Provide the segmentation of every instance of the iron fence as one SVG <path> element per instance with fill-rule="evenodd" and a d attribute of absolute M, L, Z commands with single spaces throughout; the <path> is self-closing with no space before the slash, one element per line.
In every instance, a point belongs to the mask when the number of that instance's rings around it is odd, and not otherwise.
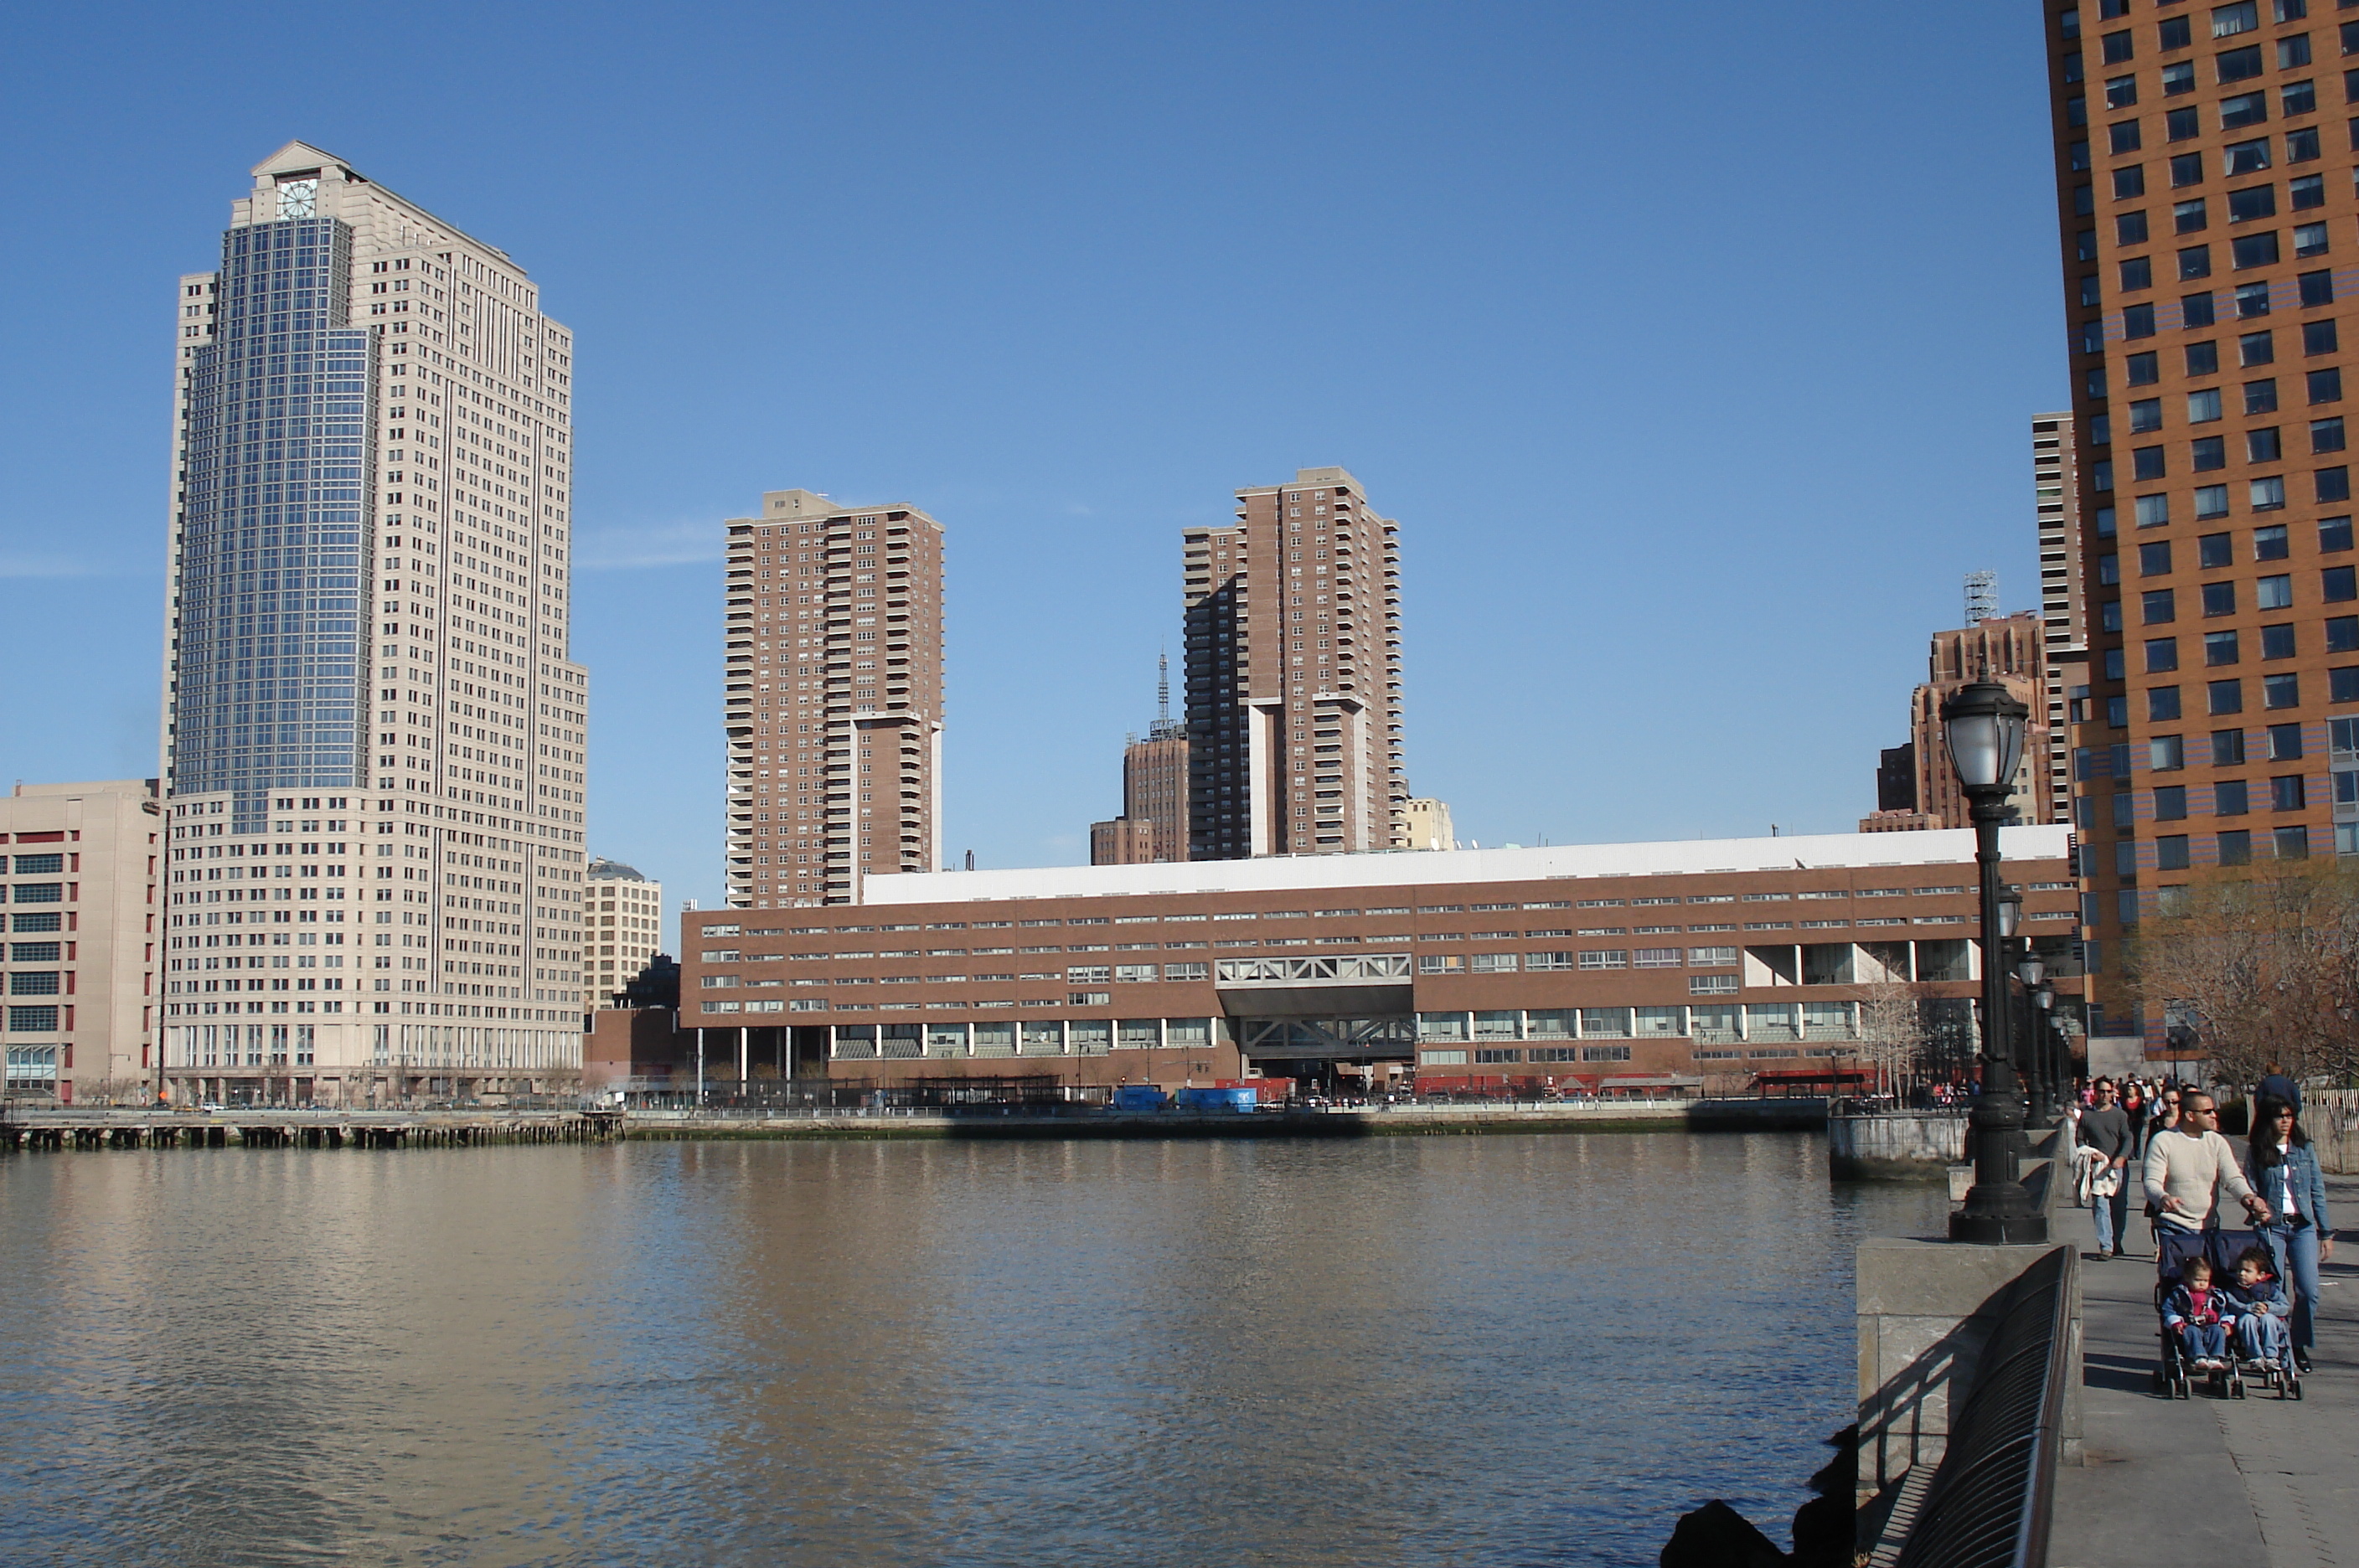
<path fill-rule="evenodd" d="M 2058 1247 L 2024 1272 L 2003 1293 L 1992 1333 L 1978 1362 L 1972 1389 L 1953 1410 L 1945 1451 L 1897 1557 L 1897 1568 L 2045 1568 L 2054 1487 L 2060 1451 L 2068 1378 L 2078 1374 L 2071 1352 L 2071 1248 Z"/>

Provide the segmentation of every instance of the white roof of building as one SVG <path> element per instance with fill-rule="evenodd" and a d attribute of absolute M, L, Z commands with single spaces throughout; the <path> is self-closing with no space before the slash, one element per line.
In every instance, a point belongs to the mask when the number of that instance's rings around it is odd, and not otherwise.
<path fill-rule="evenodd" d="M 864 878 L 864 903 L 874 905 L 1031 898 L 1462 884 L 1567 878 L 1972 863 L 1975 850 L 1973 830 L 1961 829 L 1457 851 L 1407 851 L 1337 855 L 1273 856 L 1254 859 L 886 875 Z M 2072 830 L 2060 824 L 2002 829 L 2002 851 L 2008 859 L 2063 859 L 2068 854 Z"/>

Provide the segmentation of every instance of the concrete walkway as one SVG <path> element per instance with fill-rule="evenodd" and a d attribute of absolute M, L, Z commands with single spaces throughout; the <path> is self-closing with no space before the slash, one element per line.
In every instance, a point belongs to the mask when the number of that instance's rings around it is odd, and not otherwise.
<path fill-rule="evenodd" d="M 2149 1380 L 2156 1356 L 2153 1247 L 2134 1210 L 2130 1257 L 2107 1262 L 2084 1261 L 2084 1465 L 2060 1471 L 2049 1562 L 2057 1568 L 2359 1568 L 2359 1179 L 2328 1178 L 2330 1209 L 2343 1237 L 2323 1275 L 2314 1366 L 2300 1402 L 2280 1401 L 2256 1389 L 2243 1401 L 2212 1399 L 2200 1392 L 2184 1403 L 2158 1399 Z M 2090 1211 L 2068 1207 L 2058 1210 L 2059 1237 L 2094 1247 Z"/>

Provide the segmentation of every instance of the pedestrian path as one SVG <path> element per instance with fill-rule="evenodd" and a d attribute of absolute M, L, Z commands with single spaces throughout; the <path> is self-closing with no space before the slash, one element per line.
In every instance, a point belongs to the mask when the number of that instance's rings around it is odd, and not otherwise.
<path fill-rule="evenodd" d="M 2158 1399 L 2151 1389 L 2156 1349 L 2152 1241 L 2134 1218 L 2130 1257 L 2110 1261 L 2087 1260 L 2094 1242 L 2090 1212 L 2068 1207 L 2056 1211 L 2059 1236 L 2084 1247 L 2084 1465 L 2060 1469 L 2049 1562 L 2060 1568 L 2135 1564 L 2139 1568 L 2213 1568 L 2249 1564 L 2277 1568 L 2359 1568 L 2359 1179 L 2328 1178 L 2330 1211 L 2345 1238 L 2323 1273 L 2314 1362 L 2301 1401 L 2281 1401 L 2256 1388 L 2245 1400 Z"/>

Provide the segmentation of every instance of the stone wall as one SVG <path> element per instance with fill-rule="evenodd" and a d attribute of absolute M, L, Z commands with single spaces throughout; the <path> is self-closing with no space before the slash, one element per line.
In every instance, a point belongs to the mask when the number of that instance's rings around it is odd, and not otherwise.
<path fill-rule="evenodd" d="M 1944 1181 L 1948 1167 L 1964 1158 L 1966 1118 L 1962 1112 L 1908 1112 L 1830 1117 L 1828 1125 L 1831 1177 L 1839 1181 Z"/>

